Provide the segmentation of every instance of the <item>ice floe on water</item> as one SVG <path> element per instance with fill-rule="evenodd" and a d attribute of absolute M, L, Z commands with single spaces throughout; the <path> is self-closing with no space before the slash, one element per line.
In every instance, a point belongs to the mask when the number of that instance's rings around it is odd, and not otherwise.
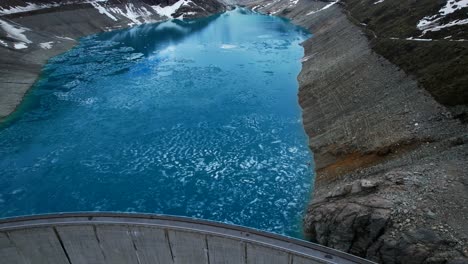
<path fill-rule="evenodd" d="M 301 29 L 280 18 L 249 13 L 245 11 L 229 11 L 226 16 L 201 19 L 190 24 L 179 21 L 140 26 L 131 29 L 104 33 L 82 38 L 76 47 L 50 60 L 30 95 L 31 104 L 25 107 L 15 120 L 0 130 L 0 192 L 5 203 L 0 203 L 0 216 L 37 213 L 89 210 L 159 213 L 196 217 L 243 225 L 300 237 L 302 213 L 308 201 L 313 177 L 307 139 L 300 120 L 301 115 L 297 99 L 297 80 L 303 48 L 299 45 L 308 35 Z M 24 192 L 13 195 L 13 191 L 24 187 Z M 229 37 L 224 32 L 227 25 L 230 29 Z"/>
<path fill-rule="evenodd" d="M 232 44 L 223 44 L 219 47 L 222 49 L 232 49 L 237 48 L 237 46 Z"/>

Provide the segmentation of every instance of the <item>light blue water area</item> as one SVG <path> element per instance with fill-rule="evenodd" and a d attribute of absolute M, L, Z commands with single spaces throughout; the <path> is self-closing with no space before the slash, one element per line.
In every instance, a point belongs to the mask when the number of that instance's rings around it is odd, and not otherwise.
<path fill-rule="evenodd" d="M 188 216 L 238 224 L 300 237 L 301 216 L 308 200 L 312 182 L 311 156 L 302 124 L 297 95 L 297 81 L 303 49 L 299 44 L 308 37 L 308 33 L 283 19 L 256 14 L 240 9 L 217 16 L 189 21 L 172 21 L 101 34 L 83 38 L 76 48 L 49 61 L 22 108 L 13 119 L 3 124 L 0 130 L 0 217 L 57 212 L 84 211 L 114 211 L 155 213 Z"/>

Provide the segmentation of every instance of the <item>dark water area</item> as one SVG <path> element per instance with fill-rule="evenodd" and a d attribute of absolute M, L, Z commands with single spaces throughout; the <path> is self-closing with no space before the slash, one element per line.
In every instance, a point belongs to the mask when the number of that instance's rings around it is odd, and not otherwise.
<path fill-rule="evenodd" d="M 297 97 L 298 84 L 296 79 L 301 67 L 302 48 L 299 44 L 308 37 L 308 33 L 283 19 L 256 14 L 240 8 L 218 16 L 188 21 L 175 20 L 90 36 L 82 39 L 77 47 L 64 54 L 50 60 L 21 108 L 12 119 L 0 125 L 0 217 L 74 211 L 118 211 L 180 215 L 237 224 L 301 238 L 301 217 L 309 199 L 313 177 L 312 158 L 301 120 L 301 112 Z"/>

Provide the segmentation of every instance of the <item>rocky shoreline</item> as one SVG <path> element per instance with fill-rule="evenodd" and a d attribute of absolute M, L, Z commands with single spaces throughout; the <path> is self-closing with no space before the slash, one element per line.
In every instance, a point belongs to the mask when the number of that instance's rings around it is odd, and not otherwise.
<path fill-rule="evenodd" d="M 303 111 L 304 125 L 310 139 L 310 146 L 314 153 L 317 172 L 313 199 L 304 218 L 304 226 L 312 241 L 382 263 L 468 263 L 468 177 L 467 173 L 468 137 L 466 124 L 454 117 L 452 112 L 421 85 L 420 76 L 409 75 L 396 65 L 377 53 L 371 42 L 376 36 L 370 36 L 364 25 L 356 22 L 347 8 L 348 3 L 334 2 L 280 0 L 276 1 L 247 1 L 243 3 L 257 11 L 290 18 L 295 23 L 309 29 L 314 36 L 304 43 L 305 53 L 302 71 L 298 78 L 300 85 L 299 98 Z M 420 54 L 406 53 L 407 59 Z M 447 87 L 448 93 L 460 93 L 455 89 L 450 91 Z"/>
<path fill-rule="evenodd" d="M 33 4 L 20 0 L 8 0 L 0 3 L 0 66 L 0 120 L 5 119 L 19 106 L 25 94 L 35 82 L 47 60 L 72 48 L 80 37 L 106 31 L 120 29 L 146 23 L 152 23 L 183 16 L 190 18 L 203 17 L 226 11 L 226 6 L 216 0 L 194 0 L 190 1 L 180 0 L 139 0 L 130 2 L 113 0 L 107 1 L 88 1 L 84 2 L 79 0 L 61 1 L 38 0 Z"/>

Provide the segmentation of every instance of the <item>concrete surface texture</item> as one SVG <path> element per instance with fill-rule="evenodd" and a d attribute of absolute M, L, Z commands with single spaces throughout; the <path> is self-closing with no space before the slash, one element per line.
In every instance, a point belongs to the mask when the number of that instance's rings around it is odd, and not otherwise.
<path fill-rule="evenodd" d="M 332 263 L 341 264 L 367 264 L 372 262 L 315 244 L 242 227 L 188 218 L 153 215 L 125 214 L 82 213 L 81 214 L 49 215 L 10 219 L 0 221 L 0 256 L 4 263 L 30 263 L 67 264 L 90 263 L 129 264 L 157 263 L 162 264 L 178 263 L 182 264 L 191 263 L 197 264 L 212 263 L 235 264 L 242 263 L 249 264 L 260 263 L 281 264 L 285 263 L 304 264 Z"/>

